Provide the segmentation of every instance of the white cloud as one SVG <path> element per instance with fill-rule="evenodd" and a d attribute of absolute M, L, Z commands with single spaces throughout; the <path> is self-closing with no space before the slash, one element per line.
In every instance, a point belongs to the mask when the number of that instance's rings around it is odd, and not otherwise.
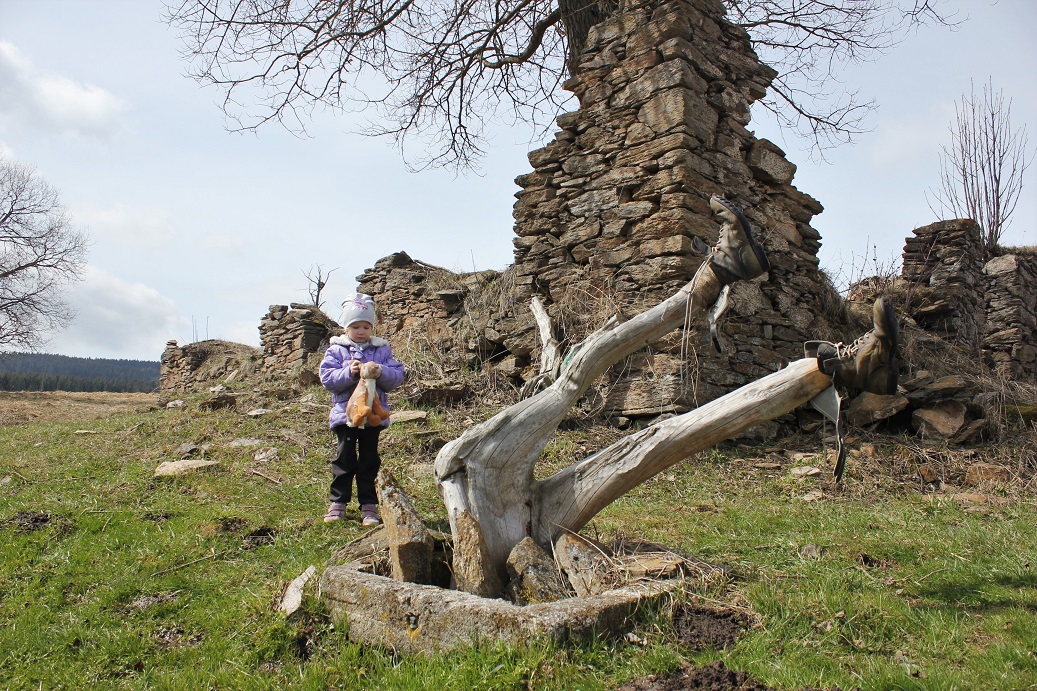
<path fill-rule="evenodd" d="M 111 140 L 125 128 L 122 116 L 127 106 L 122 100 L 102 88 L 89 84 L 83 84 L 63 76 L 42 73 L 11 43 L 0 40 L 0 129 L 36 128 L 63 135 L 68 135 L 103 141 Z"/>
<path fill-rule="evenodd" d="M 191 322 L 180 313 L 175 303 L 152 288 L 140 283 L 130 283 L 115 277 L 96 267 L 90 266 L 85 273 L 84 281 L 71 289 L 68 299 L 78 315 L 62 332 L 53 334 L 47 351 L 72 356 L 159 360 L 167 341 L 181 334 L 190 332 Z"/>
<path fill-rule="evenodd" d="M 173 236 L 173 231 L 171 214 L 167 210 L 151 207 L 140 206 L 136 207 L 120 203 L 109 207 L 103 208 L 86 205 L 77 207 L 73 210 L 76 220 L 87 227 L 94 238 L 108 238 L 124 244 L 139 248 L 152 247 L 166 244 Z"/>
<path fill-rule="evenodd" d="M 217 251 L 236 250 L 242 248 L 246 245 L 245 239 L 241 236 L 237 235 L 205 235 L 198 243 L 198 249 L 202 251 Z"/>

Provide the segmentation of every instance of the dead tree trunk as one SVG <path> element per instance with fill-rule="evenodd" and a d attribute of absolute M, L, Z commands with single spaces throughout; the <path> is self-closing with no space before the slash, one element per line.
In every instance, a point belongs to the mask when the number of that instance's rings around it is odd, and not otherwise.
<path fill-rule="evenodd" d="M 717 299 L 723 286 L 704 263 L 692 281 L 662 303 L 624 322 L 615 317 L 576 346 L 555 382 L 535 396 L 520 401 L 444 446 L 436 457 L 435 472 L 456 539 L 458 535 L 458 519 L 463 513 L 464 529 L 469 536 L 473 519 L 482 542 L 481 549 L 456 553 L 454 558 L 480 562 L 454 566 L 467 572 L 487 574 L 481 582 L 503 581 L 507 555 L 524 537 L 532 537 L 543 546 L 549 546 L 563 530 L 578 530 L 603 508 L 634 487 L 689 455 L 799 406 L 832 385 L 831 377 L 818 371 L 815 360 L 802 361 L 698 409 L 647 428 L 540 482 L 534 478 L 534 467 L 542 451 L 564 417 L 592 383 L 614 363 L 701 316 Z"/>

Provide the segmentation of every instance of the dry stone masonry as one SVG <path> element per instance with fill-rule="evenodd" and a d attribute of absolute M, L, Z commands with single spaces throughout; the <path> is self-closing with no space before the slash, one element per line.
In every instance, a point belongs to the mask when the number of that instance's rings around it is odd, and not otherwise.
<path fill-rule="evenodd" d="M 1010 249 L 988 261 L 983 269 L 986 279 L 986 321 L 983 344 L 985 352 L 997 372 L 1005 378 L 1037 385 L 1037 252 L 1033 247 L 1026 249 Z"/>
<path fill-rule="evenodd" d="M 978 351 L 981 345 L 985 319 L 983 270 L 985 251 L 978 224 L 969 218 L 939 222 L 915 229 L 912 236 L 906 239 L 903 254 L 902 278 L 910 286 L 904 307 L 910 316 L 924 329 L 972 351 Z"/>

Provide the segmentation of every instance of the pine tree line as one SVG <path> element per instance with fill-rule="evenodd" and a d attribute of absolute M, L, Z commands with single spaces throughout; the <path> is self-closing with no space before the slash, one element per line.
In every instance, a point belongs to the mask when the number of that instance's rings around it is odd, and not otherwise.
<path fill-rule="evenodd" d="M 148 392 L 156 390 L 159 384 L 160 363 L 149 361 L 83 358 L 46 354 L 8 352 L 0 354 L 0 390 L 13 391 L 66 391 L 81 392 L 98 391 L 121 392 Z"/>

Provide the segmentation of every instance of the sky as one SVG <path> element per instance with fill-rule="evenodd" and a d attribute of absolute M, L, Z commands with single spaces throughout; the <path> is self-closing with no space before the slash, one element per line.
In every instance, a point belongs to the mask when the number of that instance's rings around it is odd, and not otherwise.
<path fill-rule="evenodd" d="M 356 290 L 356 277 L 394 251 L 455 271 L 505 269 L 513 260 L 514 177 L 531 171 L 526 153 L 547 143 L 548 137 L 510 122 L 494 129 L 478 171 L 463 173 L 447 170 L 411 171 L 392 141 L 358 135 L 359 118 L 321 112 L 308 124 L 309 138 L 300 138 L 272 124 L 255 133 L 232 133 L 218 105 L 222 94 L 190 80 L 175 31 L 162 22 L 161 0 L 0 0 L 0 154 L 29 166 L 55 189 L 91 242 L 84 278 L 67 292 L 78 317 L 52 336 L 42 351 L 78 357 L 158 360 L 168 339 L 183 344 L 212 337 L 259 346 L 258 325 L 270 305 L 309 301 L 307 273 L 318 267 L 331 274 L 323 296 L 328 314 L 337 317 L 337 305 Z M 1011 101 L 1012 124 L 1028 132 L 1031 150 L 1037 145 L 1037 43 L 1032 37 L 1037 11 L 1034 0 L 945 0 L 959 26 L 922 28 L 879 59 L 841 71 L 843 83 L 879 105 L 856 143 L 828 151 L 820 162 L 803 140 L 785 135 L 756 108 L 750 129 L 779 145 L 799 168 L 793 184 L 826 207 L 811 223 L 822 234 L 821 265 L 839 283 L 897 266 L 905 239 L 914 228 L 939 220 L 926 199 L 940 184 L 939 148 L 950 143 L 949 126 L 961 96 L 989 81 Z M 1037 166 L 1033 166 L 1024 180 L 1023 195 L 1001 244 L 1037 245 Z"/>

